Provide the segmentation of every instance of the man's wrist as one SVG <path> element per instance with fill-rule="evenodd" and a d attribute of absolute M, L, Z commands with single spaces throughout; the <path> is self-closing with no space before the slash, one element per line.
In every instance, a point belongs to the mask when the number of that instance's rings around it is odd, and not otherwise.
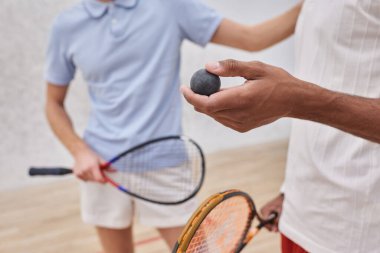
<path fill-rule="evenodd" d="M 306 120 L 319 121 L 324 114 L 328 111 L 336 97 L 333 92 L 330 91 L 311 83 L 306 82 L 301 80 L 297 80 L 292 88 L 291 97 L 291 110 L 289 114 L 290 117 L 295 118 L 302 119 Z"/>
<path fill-rule="evenodd" d="M 88 146 L 80 139 L 80 140 L 73 141 L 69 147 L 70 148 L 68 148 L 72 156 L 76 157 L 77 156 L 84 151 L 88 150 Z"/>

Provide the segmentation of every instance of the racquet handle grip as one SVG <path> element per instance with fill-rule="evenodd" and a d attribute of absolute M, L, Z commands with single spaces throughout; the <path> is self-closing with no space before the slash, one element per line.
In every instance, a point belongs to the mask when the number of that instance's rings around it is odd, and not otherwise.
<path fill-rule="evenodd" d="M 66 168 L 37 168 L 33 167 L 29 169 L 29 175 L 32 176 L 46 176 L 50 175 L 55 176 L 60 176 L 68 174 L 72 174 L 74 172 L 70 169 Z"/>

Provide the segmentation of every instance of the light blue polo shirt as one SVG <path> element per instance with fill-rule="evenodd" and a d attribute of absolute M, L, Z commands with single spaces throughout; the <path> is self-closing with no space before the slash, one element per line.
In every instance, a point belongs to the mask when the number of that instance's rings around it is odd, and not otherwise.
<path fill-rule="evenodd" d="M 107 159 L 119 152 L 134 145 L 156 137 L 181 134 L 181 99 L 179 91 L 180 50 L 183 40 L 187 39 L 201 46 L 206 45 L 212 37 L 222 18 L 214 11 L 197 0 L 116 0 L 111 3 L 102 3 L 96 0 L 83 0 L 82 2 L 60 14 L 53 24 L 47 53 L 46 68 L 46 81 L 56 85 L 68 85 L 74 77 L 76 70 L 80 71 L 88 85 L 91 104 L 91 112 L 84 136 L 86 142 Z"/>

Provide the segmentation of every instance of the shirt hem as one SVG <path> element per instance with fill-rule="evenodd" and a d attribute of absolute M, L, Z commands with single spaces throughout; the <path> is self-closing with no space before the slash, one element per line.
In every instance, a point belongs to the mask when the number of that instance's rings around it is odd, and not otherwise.
<path fill-rule="evenodd" d="M 204 35 L 200 44 L 203 47 L 205 47 L 211 40 L 216 31 L 220 24 L 223 18 L 222 16 L 218 16 L 217 18 L 213 19 L 210 25 L 208 26 L 210 27 Z"/>
<path fill-rule="evenodd" d="M 69 85 L 72 80 L 73 79 L 68 79 L 54 78 L 46 76 L 45 75 L 45 80 L 49 83 L 53 85 L 60 86 L 65 86 Z"/>
<path fill-rule="evenodd" d="M 282 233 L 291 240 L 309 252 L 328 253 L 335 253 L 335 252 L 324 247 L 320 245 L 319 245 L 308 238 L 307 238 L 299 233 L 288 224 L 282 220 L 280 222 L 280 232 Z"/>

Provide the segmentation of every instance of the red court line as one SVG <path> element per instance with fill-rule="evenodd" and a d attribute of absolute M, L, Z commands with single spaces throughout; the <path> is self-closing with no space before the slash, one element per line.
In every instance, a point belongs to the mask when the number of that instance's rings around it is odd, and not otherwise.
<path fill-rule="evenodd" d="M 152 237 L 145 239 L 141 240 L 135 243 L 135 246 L 143 246 L 147 244 L 152 243 L 156 241 L 158 241 L 162 239 L 160 236 L 154 236 L 156 237 Z"/>

